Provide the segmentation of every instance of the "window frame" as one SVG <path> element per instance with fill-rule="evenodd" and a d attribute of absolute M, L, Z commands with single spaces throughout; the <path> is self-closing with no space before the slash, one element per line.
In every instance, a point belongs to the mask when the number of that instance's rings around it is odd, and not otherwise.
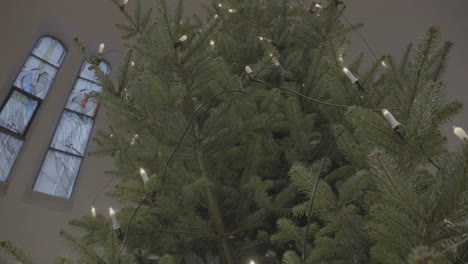
<path fill-rule="evenodd" d="M 36 175 L 35 179 L 31 187 L 32 192 L 37 193 L 49 196 L 58 199 L 71 200 L 75 192 L 75 187 L 79 177 L 82 167 L 83 162 L 85 158 L 90 142 L 91 136 L 93 133 L 96 121 L 100 106 L 100 102 L 97 102 L 95 113 L 94 115 L 90 116 L 84 113 L 75 110 L 69 109 L 67 107 L 69 100 L 79 80 L 83 80 L 99 86 L 103 88 L 101 84 L 97 82 L 87 78 L 81 76 L 82 70 L 86 67 L 86 63 L 89 63 L 85 58 L 80 65 L 71 89 L 65 101 L 61 115 L 56 123 L 54 133 L 53 133 L 46 152 L 45 153 L 38 171 Z M 36 183 L 41 175 L 42 169 L 47 159 L 49 152 L 57 152 L 64 155 L 69 155 L 80 160 L 79 167 L 73 180 L 73 182 L 70 187 L 72 189 L 69 193 L 68 197 L 60 196 L 53 194 L 46 193 L 41 191 L 35 190 Z M 56 134 L 59 129 L 60 123 L 65 112 L 68 112 L 83 117 L 92 119 L 93 122 L 90 129 L 88 137 L 86 141 L 85 146 L 83 151 L 83 155 L 65 151 L 52 146 Z M 101 63 L 105 63 L 108 68 L 107 76 L 110 76 L 111 70 L 111 65 L 106 61 L 102 59 Z"/>
<path fill-rule="evenodd" d="M 47 98 L 50 91 L 53 87 L 58 74 L 59 74 L 65 60 L 68 54 L 67 46 L 58 38 L 52 35 L 46 34 L 44 35 L 40 35 L 36 40 L 33 46 L 29 51 L 23 60 L 23 62 L 17 71 L 11 86 L 0 107 L 0 113 L 3 111 L 15 92 L 19 93 L 29 99 L 36 101 L 37 105 L 26 126 L 23 133 L 16 132 L 1 125 L 0 126 L 0 133 L 7 135 L 23 142 L 22 143 L 14 160 L 11 164 L 11 167 L 8 173 L 4 179 L 0 179 L 0 184 L 8 184 L 11 180 L 11 175 L 21 154 L 23 146 L 26 141 L 29 130 L 35 118 L 40 110 L 41 105 Z M 15 86 L 17 80 L 26 64 L 31 57 L 32 57 L 54 68 L 56 72 L 50 83 L 50 86 L 43 99 L 25 91 L 19 87 Z M 49 38 L 59 43 L 63 49 L 63 53 L 61 56 L 59 65 L 57 66 L 33 53 L 35 50 L 39 46 L 41 39 Z"/>

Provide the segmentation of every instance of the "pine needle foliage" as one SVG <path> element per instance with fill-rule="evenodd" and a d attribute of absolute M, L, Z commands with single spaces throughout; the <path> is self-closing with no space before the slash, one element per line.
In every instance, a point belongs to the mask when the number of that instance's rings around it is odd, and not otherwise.
<path fill-rule="evenodd" d="M 129 49 L 116 80 L 110 80 L 95 68 L 105 90 L 98 96 L 108 111 L 109 130 L 98 133 L 95 139 L 101 148 L 94 155 L 114 156 L 116 169 L 110 173 L 120 181 L 110 194 L 122 203 L 117 215 L 126 238 L 124 245 L 120 244 L 109 218 L 101 215 L 74 220 L 70 224 L 83 232 L 76 236 L 65 230 L 61 234 L 81 256 L 80 263 L 248 263 L 251 259 L 259 263 L 456 263 L 468 260 L 467 233 L 468 147 L 466 141 L 457 152 L 449 153 L 439 128 L 462 110 L 462 103 L 446 101 L 443 79 L 452 46 L 450 42 L 442 43 L 439 30 L 432 26 L 417 46 L 409 45 L 399 62 L 391 56 L 384 56 L 365 67 L 362 54 L 350 55 L 351 61 L 343 64 L 348 36 L 361 25 L 346 26 L 340 21 L 345 8 L 340 1 L 331 0 L 324 4 L 306 6 L 288 1 L 258 1 L 228 0 L 211 4 L 206 18 L 183 22 L 183 1 L 178 1 L 173 13 L 165 0 L 161 0 L 158 11 L 143 10 L 137 0 L 134 15 L 121 10 L 128 23 L 119 25 Z M 401 125 L 397 135 L 382 115 L 382 109 L 389 109 Z M 359 78 L 362 91 L 342 72 L 345 66 Z M 144 183 L 140 177 L 140 167 L 148 173 L 149 181 Z M 252 74 L 243 73 L 246 65 L 251 66 Z M 68 259 L 57 259 L 58 263 L 69 263 Z M 312 205 L 310 198 L 316 186 L 316 191 Z"/>

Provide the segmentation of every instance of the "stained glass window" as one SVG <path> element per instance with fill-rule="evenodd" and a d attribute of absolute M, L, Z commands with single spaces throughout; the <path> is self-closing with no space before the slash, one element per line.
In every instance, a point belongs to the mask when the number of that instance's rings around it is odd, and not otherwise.
<path fill-rule="evenodd" d="M 10 172 L 16 158 L 21 148 L 23 141 L 13 136 L 11 136 L 5 133 L 0 133 L 0 181 L 5 181 L 7 178 Z"/>
<path fill-rule="evenodd" d="M 102 90 L 94 71 L 89 63 L 84 62 L 69 98 L 55 133 L 46 158 L 42 166 L 34 187 L 35 191 L 70 199 L 79 169 L 93 125 L 99 104 L 94 95 Z M 108 76 L 110 68 L 107 63 L 103 62 L 98 66 L 102 72 Z"/>
<path fill-rule="evenodd" d="M 5 181 L 7 178 L 19 153 L 29 126 L 41 102 L 46 96 L 49 90 L 66 53 L 64 46 L 56 39 L 49 37 L 42 37 L 38 41 L 14 82 L 12 89 L 8 97 L 0 109 L 0 181 Z"/>

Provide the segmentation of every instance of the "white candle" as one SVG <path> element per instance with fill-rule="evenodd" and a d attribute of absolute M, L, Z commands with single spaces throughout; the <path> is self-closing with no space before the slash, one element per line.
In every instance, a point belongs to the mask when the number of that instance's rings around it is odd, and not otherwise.
<path fill-rule="evenodd" d="M 392 128 L 393 129 L 394 129 L 399 126 L 400 126 L 400 124 L 394 117 L 387 109 L 383 109 L 382 112 L 385 118 L 388 122 Z"/>
<path fill-rule="evenodd" d="M 246 65 L 248 66 L 245 66 L 245 72 L 248 74 L 252 74 L 253 72 L 250 66 Z"/>
<path fill-rule="evenodd" d="M 357 82 L 358 80 L 346 67 L 344 68 L 343 69 L 344 72 L 351 81 L 353 83 Z"/>
<path fill-rule="evenodd" d="M 453 127 L 453 131 L 456 136 L 462 140 L 468 140 L 468 136 L 464 129 L 460 127 L 454 126 Z"/>
<path fill-rule="evenodd" d="M 91 211 L 93 219 L 94 218 L 96 217 L 96 210 L 94 206 L 92 206 Z"/>
<path fill-rule="evenodd" d="M 114 230 L 120 229 L 120 224 L 117 219 L 114 211 L 112 207 L 109 207 L 109 214 L 111 218 Z"/>
<path fill-rule="evenodd" d="M 102 42 L 99 46 L 98 54 L 101 55 L 102 55 L 105 47 L 105 44 L 103 43 Z"/>
<path fill-rule="evenodd" d="M 140 168 L 140 174 L 142 179 L 145 185 L 149 180 L 149 178 L 146 172 L 143 168 Z"/>

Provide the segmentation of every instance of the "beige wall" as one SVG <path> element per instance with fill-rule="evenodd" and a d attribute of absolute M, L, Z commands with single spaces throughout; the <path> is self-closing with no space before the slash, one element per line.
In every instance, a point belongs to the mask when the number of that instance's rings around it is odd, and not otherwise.
<path fill-rule="evenodd" d="M 95 52 L 100 42 L 105 42 L 107 50 L 115 49 L 122 50 L 122 43 L 120 33 L 114 25 L 121 21 L 119 11 L 110 0 L 15 0 L 3 3 L 0 9 L 0 55 L 2 59 L 0 69 L 0 102 L 3 102 L 14 80 L 38 38 L 43 35 L 51 35 L 62 41 L 68 49 L 67 54 L 46 99 L 40 107 L 27 135 L 21 152 L 6 184 L 0 184 L 0 240 L 8 239 L 29 253 L 37 264 L 52 263 L 55 256 L 71 254 L 58 236 L 58 231 L 67 227 L 68 221 L 90 213 L 90 207 L 94 197 L 110 178 L 103 171 L 112 168 L 112 161 L 107 159 L 84 157 L 71 200 L 58 198 L 33 192 L 32 186 L 38 173 L 66 101 L 69 95 L 83 59 L 73 41 L 73 36 L 79 36 L 84 44 Z M 96 209 L 105 215 L 108 206 L 119 207 L 107 198 L 100 198 L 96 204 Z M 121 56 L 116 52 L 105 58 L 112 66 L 111 74 L 115 76 Z M 104 129 L 104 112 L 100 110 L 91 137 L 100 129 Z M 197 7 L 201 0 L 187 1 L 187 10 L 192 14 L 200 11 Z M 96 149 L 94 142 L 89 141 L 88 150 Z M 144 4 L 154 3 L 154 0 L 143 0 Z M 134 1 L 130 0 L 127 8 L 132 8 Z"/>
<path fill-rule="evenodd" d="M 106 49 L 122 49 L 119 31 L 113 25 L 119 21 L 119 11 L 112 5 L 110 0 L 12 0 L 1 4 L 0 11 L 0 59 L 0 103 L 4 100 L 16 76 L 36 41 L 41 35 L 49 34 L 58 38 L 68 47 L 68 53 L 47 98 L 41 106 L 31 126 L 25 143 L 7 184 L 0 184 L 0 240 L 9 239 L 27 251 L 34 257 L 35 263 L 51 263 L 54 256 L 70 254 L 57 236 L 59 229 L 66 228 L 67 221 L 90 213 L 90 206 L 95 195 L 109 178 L 103 171 L 112 167 L 112 160 L 85 157 L 71 201 L 31 192 L 31 188 L 45 154 L 82 61 L 81 55 L 72 42 L 73 37 L 79 35 L 84 44 L 95 51 L 100 42 L 106 42 Z M 364 22 L 366 26 L 363 31 L 370 43 L 378 54 L 390 53 L 397 55 L 401 53 L 407 42 L 418 40 L 428 24 L 440 24 L 445 37 L 457 42 L 447 77 L 447 81 L 450 97 L 459 99 L 467 103 L 468 63 L 467 49 L 468 45 L 468 17 L 464 14 L 468 8 L 468 2 L 464 0 L 357 0 L 348 2 L 348 18 L 353 22 Z M 199 2 L 209 2 L 209 0 L 186 0 L 189 13 L 197 13 L 201 10 L 197 8 Z M 115 74 L 121 56 L 115 53 L 106 58 L 113 68 L 112 74 Z M 104 214 L 108 205 L 117 205 L 102 197 L 97 203 L 97 209 Z M 350 53 L 362 51 L 368 54 L 360 40 L 354 38 Z M 99 112 L 93 132 L 104 127 L 103 111 Z M 457 118 L 455 122 L 468 129 L 466 112 L 462 117 Z M 91 140 L 88 150 L 93 150 L 95 146 Z M 143 0 L 142 3 L 152 3 L 156 0 Z M 133 1 L 129 0 L 129 8 Z"/>

